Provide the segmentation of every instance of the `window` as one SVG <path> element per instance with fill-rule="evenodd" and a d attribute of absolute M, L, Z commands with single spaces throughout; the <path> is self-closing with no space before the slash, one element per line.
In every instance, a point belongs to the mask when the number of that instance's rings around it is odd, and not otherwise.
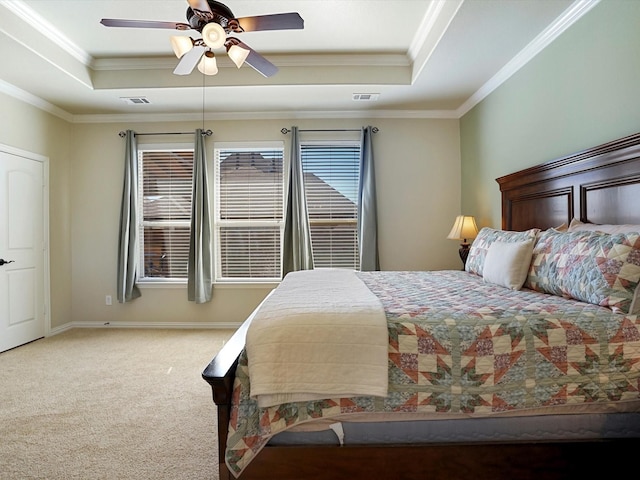
<path fill-rule="evenodd" d="M 139 203 L 142 213 L 139 217 L 140 233 L 140 280 L 176 279 L 187 280 L 192 191 L 193 149 L 145 150 L 139 149 Z"/>
<path fill-rule="evenodd" d="M 272 281 L 281 279 L 281 241 L 284 224 L 283 173 L 283 142 L 272 143 L 251 145 L 243 144 L 216 144 L 214 155 L 215 185 L 214 192 L 215 197 L 214 218 L 216 245 L 216 281 Z"/>
<path fill-rule="evenodd" d="M 279 281 L 282 275 L 281 242 L 284 226 L 284 155 L 282 142 L 216 144 L 214 150 L 212 191 L 216 282 Z M 187 278 L 192 194 L 193 148 L 153 148 L 139 149 L 140 234 L 140 280 L 148 282 L 174 280 L 185 282 Z M 304 175 L 315 266 L 359 269 L 357 237 L 357 205 L 360 147 L 359 142 L 334 142 L 306 142 L 301 144 L 301 157 Z"/>
<path fill-rule="evenodd" d="M 360 146 L 359 142 L 333 142 L 329 143 L 303 142 L 301 146 L 301 155 L 315 267 L 330 267 L 359 269 L 359 261 L 357 235 L 357 212 Z"/>

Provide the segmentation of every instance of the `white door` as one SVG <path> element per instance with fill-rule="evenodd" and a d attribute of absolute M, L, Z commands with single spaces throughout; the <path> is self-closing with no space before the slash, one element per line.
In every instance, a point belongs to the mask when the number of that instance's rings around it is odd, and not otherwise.
<path fill-rule="evenodd" d="M 43 162 L 0 150 L 0 260 L 0 324 L 0 352 L 29 342 L 44 336 L 45 332 L 45 310 L 44 289 L 45 261 L 43 189 L 44 185 L 44 166 Z"/>

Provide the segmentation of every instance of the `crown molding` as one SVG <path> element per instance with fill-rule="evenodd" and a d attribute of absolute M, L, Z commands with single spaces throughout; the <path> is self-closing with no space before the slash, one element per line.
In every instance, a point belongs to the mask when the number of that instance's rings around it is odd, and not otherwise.
<path fill-rule="evenodd" d="M 1 0 L 0 4 L 19 18 L 24 19 L 28 19 L 31 26 L 74 58 L 86 66 L 90 65 L 93 59 L 87 52 L 80 48 L 75 44 L 65 35 L 47 21 L 36 11 L 30 7 L 21 0 Z"/>
<path fill-rule="evenodd" d="M 60 108 L 7 82 L 0 79 L 0 92 L 51 114 L 73 124 L 74 116 Z"/>
<path fill-rule="evenodd" d="M 412 79 L 413 84 L 425 67 L 457 13 L 465 0 L 433 0 L 430 3 L 416 35 L 411 44 L 408 51 L 408 55 L 413 66 Z"/>
<path fill-rule="evenodd" d="M 568 9 L 533 40 L 509 62 L 464 102 L 456 111 L 459 118 L 463 116 L 517 72 L 583 16 L 587 13 L 601 1 L 599 0 L 577 0 Z"/>
<path fill-rule="evenodd" d="M 277 54 L 269 55 L 269 60 L 278 67 L 316 67 L 339 66 L 411 67 L 411 60 L 405 53 L 366 54 L 319 54 L 297 55 Z M 159 56 L 155 57 L 113 57 L 92 59 L 91 70 L 98 71 L 173 69 L 177 62 L 176 56 Z M 225 56 L 221 56 L 218 60 L 218 67 L 223 68 L 238 68 Z"/>
<path fill-rule="evenodd" d="M 316 119 L 333 119 L 337 118 L 346 119 L 376 118 L 397 119 L 458 119 L 457 113 L 453 110 L 362 110 L 360 111 L 274 111 L 252 112 L 229 112 L 209 113 L 205 112 L 204 121 L 249 120 Z M 96 115 L 75 115 L 70 122 L 78 124 L 106 123 L 171 122 L 203 121 L 203 116 L 201 112 L 192 113 L 162 114 L 118 114 Z"/>

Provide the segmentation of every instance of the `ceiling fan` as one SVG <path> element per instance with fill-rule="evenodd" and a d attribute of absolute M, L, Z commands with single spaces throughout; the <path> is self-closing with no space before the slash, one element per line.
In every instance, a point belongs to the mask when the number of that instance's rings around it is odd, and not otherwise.
<path fill-rule="evenodd" d="M 116 19 L 102 19 L 100 23 L 108 27 L 151 28 L 172 29 L 181 31 L 195 30 L 201 34 L 202 38 L 195 39 L 185 36 L 171 36 L 171 43 L 175 54 L 180 60 L 173 73 L 179 75 L 189 75 L 197 65 L 202 74 L 215 75 L 218 71 L 217 64 L 213 50 L 224 47 L 232 61 L 239 67 L 246 63 L 267 78 L 273 75 L 279 70 L 276 66 L 243 42 L 228 34 L 258 31 L 300 29 L 304 29 L 304 21 L 297 12 L 253 16 L 237 18 L 227 6 L 215 0 L 187 0 L 189 5 L 186 12 L 187 23 L 159 21 Z"/>

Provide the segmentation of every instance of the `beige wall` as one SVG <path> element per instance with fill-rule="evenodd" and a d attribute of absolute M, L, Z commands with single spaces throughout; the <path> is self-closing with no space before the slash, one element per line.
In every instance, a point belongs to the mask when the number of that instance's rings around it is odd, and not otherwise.
<path fill-rule="evenodd" d="M 527 167 L 551 160 L 640 131 L 640 1 L 603 0 L 517 73 L 461 119 L 462 208 L 478 217 L 479 226 L 501 227 L 500 193 L 495 178 Z"/>
<path fill-rule="evenodd" d="M 72 125 L 39 109 L 0 93 L 0 143 L 22 150 L 38 154 L 48 158 L 49 168 L 49 218 L 50 226 L 49 245 L 50 267 L 50 292 L 51 302 L 49 315 L 52 328 L 71 322 L 72 299 L 71 284 L 71 264 L 72 258 L 71 227 L 72 213 L 70 179 Z"/>
<path fill-rule="evenodd" d="M 168 131 L 189 131 L 201 126 L 201 122 L 96 124 L 70 123 L 16 99 L 0 93 L 0 143 L 49 157 L 50 189 L 51 326 L 54 331 L 69 325 L 101 325 L 105 323 L 137 325 L 176 324 L 237 324 L 246 317 L 269 291 L 268 287 L 217 287 L 211 304 L 199 305 L 186 301 L 186 288 L 145 288 L 141 298 L 127 304 L 105 305 L 105 295 L 115 296 L 118 224 L 122 180 L 124 143 L 117 133 L 128 128 L 139 132 Z M 288 137 L 280 133 L 281 128 L 296 125 L 303 129 L 358 128 L 369 123 L 381 129 L 374 138 L 379 214 L 379 238 L 381 265 L 385 270 L 403 270 L 460 268 L 456 243 L 445 238 L 455 216 L 460 213 L 460 164 L 458 120 L 422 119 L 371 119 L 351 120 L 330 119 L 326 120 L 213 121 L 205 124 L 216 133 L 206 141 L 210 150 L 214 141 L 285 140 L 285 152 L 289 149 Z M 140 137 L 140 143 L 176 142 L 176 137 L 155 137 Z"/>
<path fill-rule="evenodd" d="M 379 210 L 379 236 L 381 267 L 386 270 L 403 270 L 461 268 L 456 243 L 445 238 L 459 209 L 460 187 L 459 133 L 457 120 L 412 119 L 408 120 L 386 119 L 340 120 L 317 120 L 211 121 L 204 124 L 215 132 L 206 142 L 210 153 L 215 141 L 285 140 L 285 152 L 289 151 L 289 136 L 281 133 L 280 128 L 296 125 L 303 129 L 321 129 L 356 128 L 370 124 L 381 129 L 374 137 L 374 148 Z M 201 324 L 209 323 L 234 324 L 242 322 L 269 291 L 266 287 L 223 287 L 214 289 L 214 300 L 209 304 L 197 305 L 186 300 L 186 288 L 144 288 L 141 297 L 127 304 L 105 305 L 105 295 L 115 296 L 118 224 L 123 171 L 124 140 L 117 133 L 126 129 L 142 132 L 190 131 L 203 125 L 199 122 L 177 123 L 101 124 L 74 124 L 72 128 L 71 194 L 72 200 L 72 321 L 81 324 L 125 323 L 134 324 L 176 323 Z M 141 143 L 176 142 L 176 137 L 139 137 Z M 184 136 L 177 141 L 193 141 Z"/>

